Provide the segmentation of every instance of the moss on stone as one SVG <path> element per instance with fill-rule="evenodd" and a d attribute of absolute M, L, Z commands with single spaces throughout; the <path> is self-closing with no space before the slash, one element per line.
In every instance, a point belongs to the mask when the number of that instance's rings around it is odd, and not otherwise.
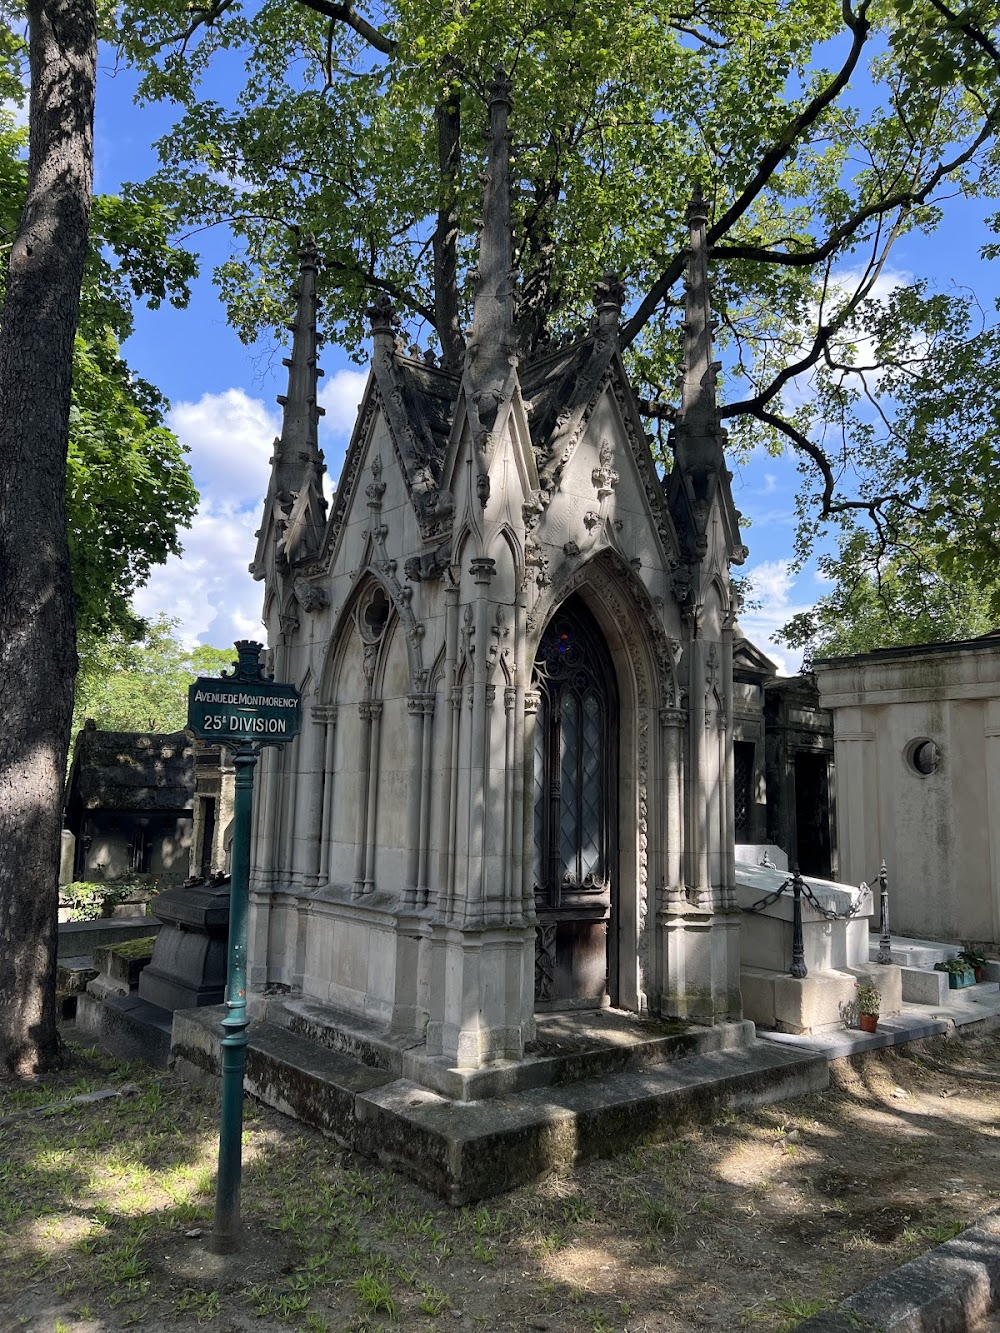
<path fill-rule="evenodd" d="M 139 958 L 152 956 L 156 936 L 146 936 L 109 946 L 114 955 L 124 960 L 129 961 Z"/>

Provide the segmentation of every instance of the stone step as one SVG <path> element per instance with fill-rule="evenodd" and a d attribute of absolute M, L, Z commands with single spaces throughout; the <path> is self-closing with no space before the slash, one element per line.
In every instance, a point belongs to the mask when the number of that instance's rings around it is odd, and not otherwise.
<path fill-rule="evenodd" d="M 824 1056 L 757 1041 L 743 1048 L 682 1057 L 668 1064 L 529 1091 L 488 1101 L 459 1102 L 325 1048 L 265 1021 L 250 1027 L 245 1087 L 267 1104 L 323 1130 L 353 1150 L 401 1170 L 457 1207 L 570 1168 L 579 1159 L 623 1152 L 637 1143 L 662 1139 L 725 1112 L 820 1090 L 828 1086 L 829 1068 Z M 220 1067 L 219 1025 L 223 1008 L 176 1012 L 170 1064 L 180 1074 L 217 1077 Z"/>
<path fill-rule="evenodd" d="M 169 1060 L 171 1033 L 171 1013 L 142 1000 L 137 994 L 110 995 L 103 999 L 85 991 L 78 998 L 76 1021 L 79 1030 L 93 1037 L 103 1049 L 122 1058 L 143 1060 L 157 1068 L 166 1068 Z"/>
<path fill-rule="evenodd" d="M 268 1000 L 262 1014 L 266 1021 L 333 1051 L 347 1055 L 377 1069 L 414 1081 L 454 1100 L 469 1101 L 500 1097 L 532 1088 L 570 1083 L 653 1066 L 685 1057 L 749 1045 L 755 1038 L 754 1024 L 748 1021 L 704 1026 L 660 1020 L 609 1009 L 542 1015 L 536 1017 L 537 1036 L 521 1061 L 498 1061 L 477 1070 L 457 1069 L 445 1061 L 426 1057 L 423 1040 L 412 1035 L 388 1034 L 372 1022 L 320 1003 L 297 998 Z"/>
<path fill-rule="evenodd" d="M 934 971 L 934 965 L 938 962 L 944 962 L 957 956 L 961 950 L 961 946 L 945 944 L 933 941 L 893 939 L 891 947 L 891 962 L 902 967 Z M 869 935 L 869 960 L 873 962 L 877 961 L 879 946 L 878 935 Z"/>

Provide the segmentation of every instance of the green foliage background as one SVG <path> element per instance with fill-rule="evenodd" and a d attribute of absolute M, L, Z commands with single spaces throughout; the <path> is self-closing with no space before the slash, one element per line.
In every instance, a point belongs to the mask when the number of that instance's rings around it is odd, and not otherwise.
<path fill-rule="evenodd" d="M 74 737 L 89 717 L 103 730 L 170 732 L 185 729 L 187 720 L 187 686 L 198 676 L 217 676 L 232 666 L 236 658 L 232 649 L 218 649 L 203 644 L 188 650 L 176 636 L 178 622 L 162 615 L 149 623 L 141 640 L 135 641 L 127 629 L 93 638 L 83 656 L 78 677 L 73 724 Z"/>

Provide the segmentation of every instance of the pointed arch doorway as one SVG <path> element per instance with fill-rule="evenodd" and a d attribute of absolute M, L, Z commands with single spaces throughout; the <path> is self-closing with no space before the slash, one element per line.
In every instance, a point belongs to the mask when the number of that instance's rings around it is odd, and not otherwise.
<path fill-rule="evenodd" d="M 543 633 L 533 667 L 532 683 L 539 696 L 534 738 L 534 776 L 533 873 L 536 915 L 535 1002 L 537 1011 L 598 1007 L 618 1003 L 617 932 L 617 835 L 618 697 L 610 654 L 600 629 L 584 602 L 574 594 L 558 610 Z"/>

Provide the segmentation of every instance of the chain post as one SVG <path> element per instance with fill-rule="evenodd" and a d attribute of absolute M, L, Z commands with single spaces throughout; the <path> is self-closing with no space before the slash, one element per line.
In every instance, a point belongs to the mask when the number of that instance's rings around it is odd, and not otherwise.
<path fill-rule="evenodd" d="M 793 879 L 792 883 L 793 891 L 793 929 L 792 962 L 789 974 L 798 980 L 807 977 L 807 968 L 805 964 L 801 899 L 803 888 L 803 882 L 797 864 L 792 869 Z"/>
<path fill-rule="evenodd" d="M 887 867 L 883 858 L 878 876 L 880 891 L 880 932 L 879 949 L 876 962 L 881 965 L 891 964 L 891 934 L 889 922 L 889 914 L 887 876 Z"/>

